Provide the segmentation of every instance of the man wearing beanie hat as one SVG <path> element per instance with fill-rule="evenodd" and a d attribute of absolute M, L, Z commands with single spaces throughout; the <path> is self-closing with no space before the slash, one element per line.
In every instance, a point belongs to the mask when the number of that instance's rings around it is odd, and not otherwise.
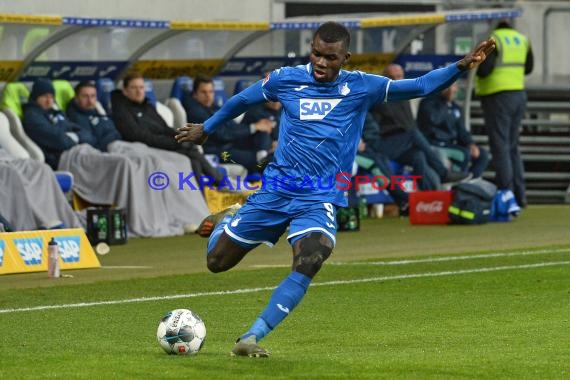
<path fill-rule="evenodd" d="M 55 90 L 52 83 L 49 79 L 39 78 L 34 82 L 30 96 L 29 101 L 36 102 L 37 98 L 45 94 L 52 94 L 52 100 L 55 95 Z"/>
<path fill-rule="evenodd" d="M 77 144 L 85 142 L 89 143 L 89 136 L 81 132 L 81 128 L 67 119 L 61 111 L 54 108 L 54 97 L 55 91 L 50 79 L 39 78 L 34 82 L 28 103 L 24 108 L 23 124 L 25 131 L 29 136 L 42 150 L 46 158 L 46 162 L 56 171 L 62 153 Z"/>

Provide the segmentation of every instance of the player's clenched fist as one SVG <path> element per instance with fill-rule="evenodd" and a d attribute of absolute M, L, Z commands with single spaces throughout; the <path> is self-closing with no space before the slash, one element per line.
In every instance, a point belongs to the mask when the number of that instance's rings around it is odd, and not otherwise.
<path fill-rule="evenodd" d="M 175 137 L 176 141 L 180 143 L 187 142 L 191 142 L 199 145 L 203 145 L 207 141 L 208 135 L 204 133 L 204 128 L 203 124 L 188 123 L 184 126 L 177 129 L 177 134 Z"/>

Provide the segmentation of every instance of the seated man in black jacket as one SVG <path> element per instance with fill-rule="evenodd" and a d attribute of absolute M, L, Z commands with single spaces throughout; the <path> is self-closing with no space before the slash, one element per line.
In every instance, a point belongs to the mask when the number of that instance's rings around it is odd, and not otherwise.
<path fill-rule="evenodd" d="M 443 151 L 444 155 L 459 166 L 462 171 L 470 171 L 475 178 L 480 177 L 488 165 L 490 157 L 488 151 L 476 145 L 470 133 L 465 127 L 461 108 L 454 100 L 458 85 L 453 84 L 439 94 L 423 99 L 420 103 L 417 117 L 419 129 L 432 145 Z"/>
<path fill-rule="evenodd" d="M 276 122 L 264 118 L 251 123 L 237 123 L 232 120 L 220 126 L 213 134 L 209 135 L 208 140 L 203 146 L 205 153 L 217 155 L 223 162 L 228 159 L 228 153 L 230 162 L 241 164 L 247 169 L 249 174 L 259 172 L 258 164 L 267 157 L 272 144 L 271 132 Z M 202 123 L 216 112 L 219 108 L 214 102 L 214 84 L 211 78 L 203 76 L 194 77 L 192 96 L 184 99 L 183 103 L 189 123 Z"/>
<path fill-rule="evenodd" d="M 212 177 L 216 185 L 223 181 L 223 175 L 211 165 L 197 147 L 191 143 L 178 144 L 174 138 L 176 131 L 168 126 L 164 120 L 158 113 L 155 107 L 146 99 L 145 92 L 144 79 L 141 74 L 134 73 L 126 76 L 123 80 L 123 90 L 112 91 L 111 98 L 113 113 L 112 117 L 118 130 L 125 141 L 141 142 L 151 147 L 177 152 L 189 157 L 196 177 L 207 176 Z"/>
<path fill-rule="evenodd" d="M 88 134 L 84 133 L 80 127 L 74 123 L 70 122 L 61 111 L 54 108 L 54 98 L 55 90 L 50 80 L 41 78 L 34 82 L 28 103 L 24 107 L 23 126 L 26 133 L 42 150 L 45 156 L 46 162 L 55 170 L 57 170 L 62 153 L 70 149 L 74 146 L 80 143 L 92 143 L 91 138 Z"/>
<path fill-rule="evenodd" d="M 432 150 L 430 144 L 417 128 L 411 109 L 409 101 L 387 103 L 378 103 L 371 108 L 371 112 L 375 120 L 380 126 L 380 134 L 379 149 L 390 159 L 404 165 L 412 166 L 414 175 L 422 176 L 417 183 L 420 190 L 437 190 L 442 183 L 456 182 L 468 179 L 469 175 L 465 173 L 453 172 L 447 169 L 437 153 Z M 384 75 L 394 80 L 404 79 L 404 73 L 402 67 L 396 64 L 389 64 L 384 71 Z"/>
<path fill-rule="evenodd" d="M 156 171 L 172 175 L 192 172 L 191 162 L 187 157 L 174 152 L 149 147 L 143 143 L 123 141 L 112 120 L 97 109 L 97 91 L 93 82 L 80 82 L 75 89 L 75 98 L 68 104 L 67 111 L 69 117 L 84 129 L 85 133 L 89 134 L 94 142 L 93 148 L 109 153 L 99 153 L 90 157 L 90 162 L 101 162 L 100 167 L 107 161 L 108 176 L 113 176 L 114 167 L 126 162 L 132 177 L 137 181 Z M 128 215 L 131 220 L 129 226 L 140 236 L 165 236 L 179 234 L 183 231 L 191 232 L 200 220 L 199 217 L 207 214 L 208 210 L 205 200 L 199 191 L 180 191 L 177 186 L 169 186 L 158 192 L 162 195 L 156 198 L 156 192 L 146 187 L 132 186 L 128 204 L 129 210 Z M 77 173 L 78 178 L 83 178 L 83 183 L 88 183 L 91 189 L 100 186 L 99 180 L 92 174 L 84 178 L 81 173 Z M 130 189 L 123 189 L 124 193 Z"/>
<path fill-rule="evenodd" d="M 380 146 L 380 128 L 372 116 L 369 111 L 366 117 L 363 129 L 361 142 L 358 147 L 358 152 L 355 161 L 360 167 L 366 170 L 374 176 L 384 176 L 388 182 L 383 184 L 383 180 L 379 180 L 378 186 L 385 189 L 393 199 L 399 208 L 400 216 L 408 216 L 409 212 L 409 195 L 397 184 L 392 182 L 393 172 L 391 171 L 388 158 L 382 152 Z"/>

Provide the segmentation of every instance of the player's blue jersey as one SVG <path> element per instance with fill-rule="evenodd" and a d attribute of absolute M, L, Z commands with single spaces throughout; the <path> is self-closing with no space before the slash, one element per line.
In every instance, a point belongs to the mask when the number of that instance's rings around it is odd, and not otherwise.
<path fill-rule="evenodd" d="M 265 180 L 264 186 L 268 191 L 292 197 L 331 203 L 341 206 L 346 206 L 344 192 L 337 187 L 346 187 L 349 180 L 365 118 L 369 108 L 375 103 L 386 99 L 389 79 L 381 76 L 341 70 L 337 79 L 333 82 L 321 83 L 313 78 L 311 64 L 294 67 L 285 67 L 274 71 L 263 80 L 262 89 L 265 99 L 281 102 L 283 107 L 279 129 L 278 149 L 275 154 L 274 161 L 269 164 L 264 173 Z"/>
<path fill-rule="evenodd" d="M 269 100 L 282 102 L 283 108 L 281 118 L 277 151 L 273 162 L 269 164 L 264 173 L 264 187 L 267 191 L 288 197 L 336 204 L 341 207 L 347 205 L 342 188 L 347 186 L 366 114 L 371 105 L 380 101 L 398 101 L 427 96 L 451 85 L 462 73 L 457 64 L 434 70 L 418 78 L 393 81 L 385 77 L 356 71 L 352 72 L 341 70 L 335 82 L 317 82 L 312 75 L 312 66 L 308 65 L 282 68 L 272 72 L 269 76 L 229 99 L 227 103 L 204 123 L 203 132 L 210 135 L 221 123 L 232 119 L 244 112 L 251 106 Z"/>

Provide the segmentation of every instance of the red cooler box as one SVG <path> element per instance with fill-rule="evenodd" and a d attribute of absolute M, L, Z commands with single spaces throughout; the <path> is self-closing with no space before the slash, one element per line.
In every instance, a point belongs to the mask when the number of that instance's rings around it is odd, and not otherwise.
<path fill-rule="evenodd" d="M 452 191 L 417 191 L 409 194 L 410 212 L 410 220 L 411 224 L 448 224 L 450 221 L 448 214 L 448 208 L 452 200 Z"/>

